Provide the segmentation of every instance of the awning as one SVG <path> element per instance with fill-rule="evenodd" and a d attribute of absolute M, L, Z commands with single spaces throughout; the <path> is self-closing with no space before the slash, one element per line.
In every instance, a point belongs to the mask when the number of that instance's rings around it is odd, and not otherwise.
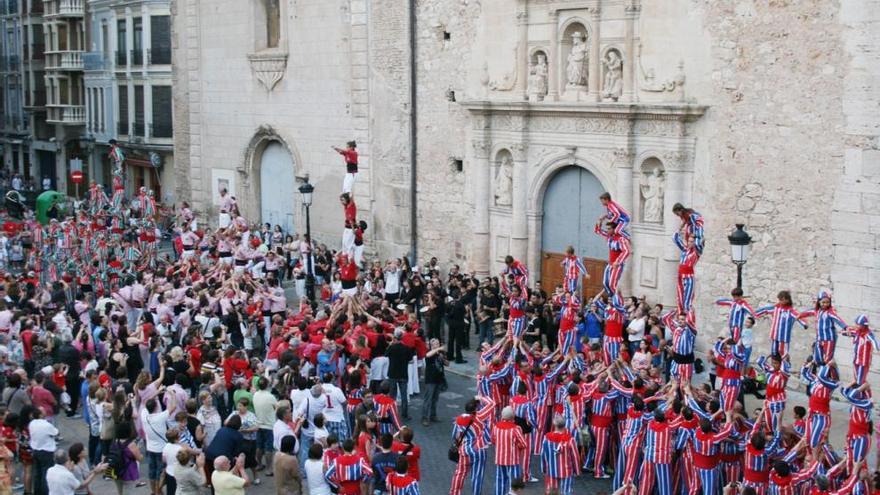
<path fill-rule="evenodd" d="M 126 165 L 142 167 L 152 169 L 154 168 L 151 162 L 147 159 L 133 158 L 128 157 L 124 160 Z"/>

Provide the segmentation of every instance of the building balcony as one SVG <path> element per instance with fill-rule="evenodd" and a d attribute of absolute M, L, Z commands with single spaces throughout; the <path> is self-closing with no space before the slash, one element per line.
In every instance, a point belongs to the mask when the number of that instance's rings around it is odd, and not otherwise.
<path fill-rule="evenodd" d="M 82 18 L 84 15 L 84 8 L 85 0 L 44 0 L 44 17 L 67 17 Z"/>
<path fill-rule="evenodd" d="M 81 71 L 84 69 L 83 56 L 84 51 L 58 51 L 54 52 L 45 52 L 46 59 L 45 68 L 48 70 L 60 70 Z"/>
<path fill-rule="evenodd" d="M 83 66 L 85 71 L 103 71 L 108 69 L 109 65 L 102 52 L 88 52 L 83 54 L 82 61 L 83 59 Z"/>
<path fill-rule="evenodd" d="M 85 125 L 85 107 L 82 105 L 47 105 L 47 123 L 53 124 L 72 125 Z"/>
<path fill-rule="evenodd" d="M 20 57 L 17 55 L 13 55 L 7 56 L 0 57 L 0 72 L 18 72 L 20 68 Z"/>

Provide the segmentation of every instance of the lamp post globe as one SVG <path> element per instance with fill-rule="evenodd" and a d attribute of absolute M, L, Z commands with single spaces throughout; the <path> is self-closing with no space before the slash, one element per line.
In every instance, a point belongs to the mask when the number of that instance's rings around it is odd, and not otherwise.
<path fill-rule="evenodd" d="M 750 252 L 750 245 L 752 241 L 751 237 L 744 229 L 744 224 L 736 224 L 736 229 L 727 237 L 730 244 L 732 261 L 737 267 L 737 288 L 742 289 L 742 267 L 747 262 Z"/>

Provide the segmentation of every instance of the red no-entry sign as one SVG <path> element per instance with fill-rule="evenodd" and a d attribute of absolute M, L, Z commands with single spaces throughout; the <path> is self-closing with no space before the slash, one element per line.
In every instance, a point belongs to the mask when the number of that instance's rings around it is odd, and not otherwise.
<path fill-rule="evenodd" d="M 78 184 L 82 183 L 83 179 L 83 172 L 81 171 L 72 171 L 71 174 L 71 181 L 76 184 Z"/>

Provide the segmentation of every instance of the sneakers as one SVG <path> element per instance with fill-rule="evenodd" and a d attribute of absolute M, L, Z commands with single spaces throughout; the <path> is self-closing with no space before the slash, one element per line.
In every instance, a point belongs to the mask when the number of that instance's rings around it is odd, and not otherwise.
<path fill-rule="evenodd" d="M 255 478 L 253 482 L 254 485 L 260 485 L 262 482 L 260 478 Z"/>
<path fill-rule="evenodd" d="M 540 481 L 539 479 L 533 476 L 530 476 L 529 481 L 530 482 L 536 482 Z"/>
<path fill-rule="evenodd" d="M 426 419 L 422 419 L 421 424 L 426 427 L 430 426 L 430 422 Z"/>

